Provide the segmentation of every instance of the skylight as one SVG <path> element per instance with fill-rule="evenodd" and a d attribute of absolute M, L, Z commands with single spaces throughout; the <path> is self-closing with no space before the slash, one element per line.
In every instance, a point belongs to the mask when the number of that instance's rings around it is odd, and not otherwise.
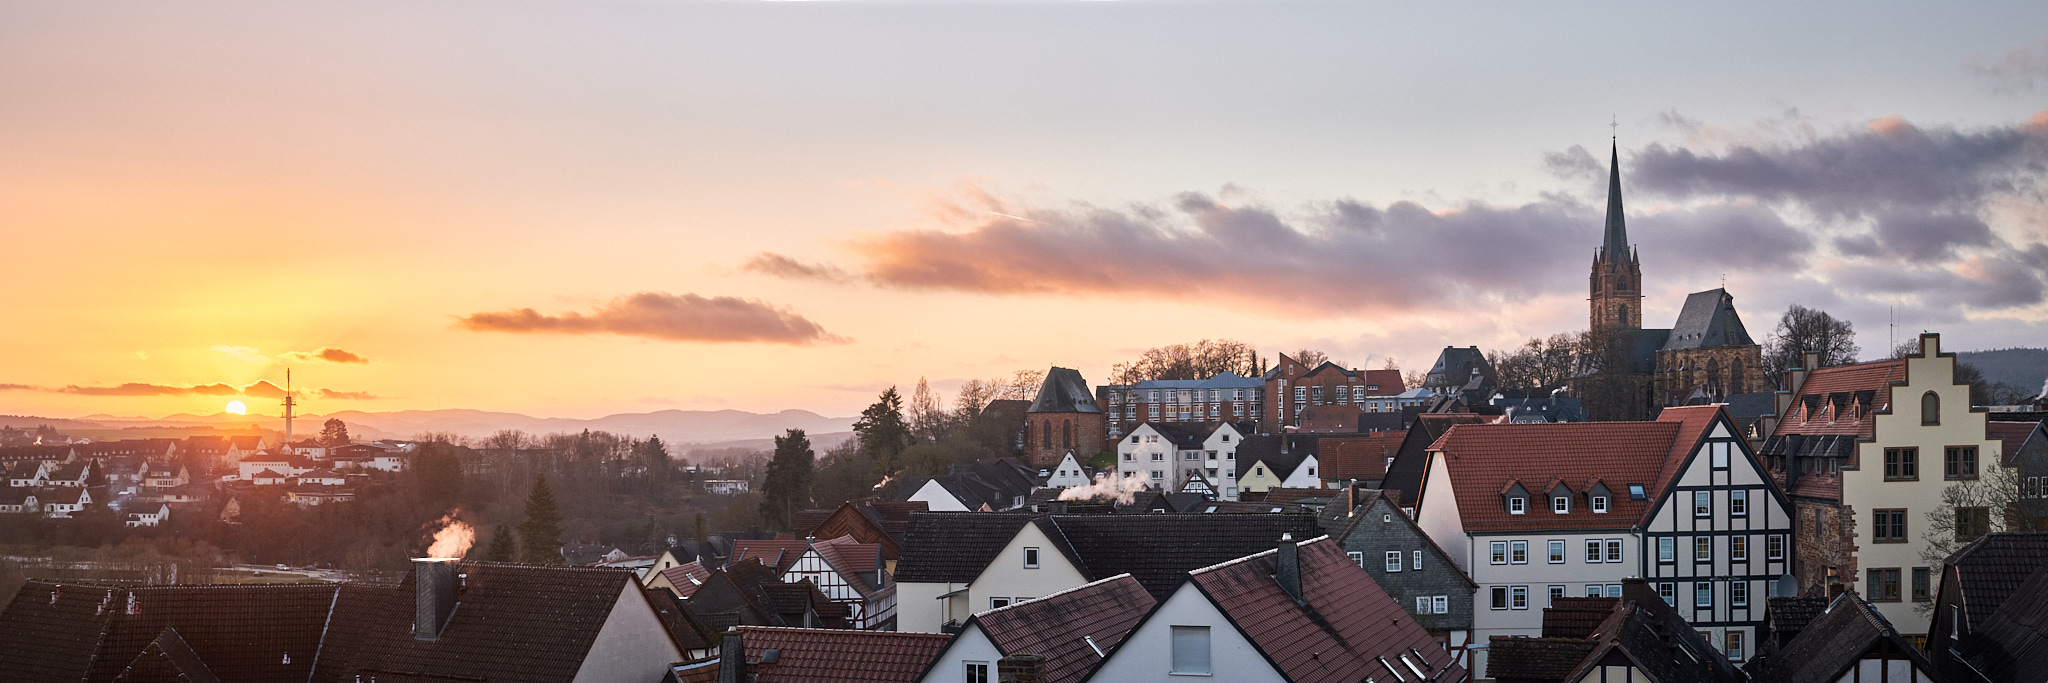
<path fill-rule="evenodd" d="M 1647 497 L 1644 485 L 1640 484 L 1631 484 L 1628 486 L 1631 501 L 1646 501 Z"/>

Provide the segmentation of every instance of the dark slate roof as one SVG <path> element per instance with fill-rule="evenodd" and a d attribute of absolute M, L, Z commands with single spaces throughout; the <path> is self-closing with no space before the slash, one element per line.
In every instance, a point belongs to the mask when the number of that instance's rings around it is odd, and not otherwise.
<path fill-rule="evenodd" d="M 1014 459 L 1001 458 L 991 461 L 984 461 L 952 466 L 948 474 L 930 479 L 908 479 L 901 488 L 902 495 L 907 497 L 915 494 L 930 481 L 936 481 L 970 510 L 978 510 L 983 504 L 996 511 L 1014 508 L 1017 497 L 1027 497 L 1044 482 L 1037 474 Z"/>
<path fill-rule="evenodd" d="M 1598 628 L 1613 612 L 1620 602 L 1620 598 L 1594 597 L 1559 597 L 1551 599 L 1551 606 L 1543 610 L 1542 633 L 1545 637 L 1583 639 L 1594 633 Z"/>
<path fill-rule="evenodd" d="M 359 673 L 365 681 L 378 672 L 405 673 L 436 680 L 471 678 L 496 682 L 569 680 L 575 676 L 599 631 L 624 592 L 641 595 L 631 570 L 474 563 L 465 565 L 457 605 L 437 641 L 416 640 L 412 631 L 416 602 L 415 575 L 409 572 L 397 588 L 363 587 L 345 601 L 353 605 L 339 614 L 316 681 L 353 681 Z"/>
<path fill-rule="evenodd" d="M 1966 618 L 1974 623 L 1991 615 L 2007 602 L 2011 594 L 2041 567 L 2048 566 L 2048 532 L 2001 532 L 1991 534 L 1970 543 L 1952 554 L 1944 563 L 1956 566 Z"/>
<path fill-rule="evenodd" d="M 1782 683 L 1821 683 L 1834 681 L 1872 649 L 1884 649 L 1893 659 L 1908 658 L 1922 671 L 1933 671 L 1933 666 L 1872 607 L 1852 591 L 1834 598 L 1825 613 L 1812 620 L 1799 634 L 1783 647 L 1753 659 L 1744 668 L 1752 679 Z"/>
<path fill-rule="evenodd" d="M 1411 423 L 1392 464 L 1390 464 L 1380 488 L 1399 500 L 1401 506 L 1413 506 L 1416 492 L 1420 489 L 1422 475 L 1429 457 L 1427 449 L 1451 427 L 1460 424 L 1480 424 L 1490 420 L 1485 416 L 1466 414 L 1421 414 Z"/>
<path fill-rule="evenodd" d="M 1580 680 L 1612 652 L 1621 651 L 1652 680 L 1662 683 L 1737 683 L 1741 675 L 1724 656 L 1654 594 L 1633 596 L 1589 638 L 1595 645 L 1594 650 L 1566 680 Z"/>
<path fill-rule="evenodd" d="M 228 680 L 304 680 L 311 674 L 338 588 L 333 585 L 164 586 L 132 588 L 30 582 L 22 587 L 0 620 L 0 668 L 12 681 L 111 681 L 162 637 L 166 629 L 175 629 L 212 674 Z"/>
<path fill-rule="evenodd" d="M 1617 331 L 1627 336 L 1632 373 L 1654 373 L 1656 369 L 1656 353 L 1667 346 L 1668 341 L 1672 336 L 1672 329 L 1637 329 Z"/>
<path fill-rule="evenodd" d="M 1088 384 L 1077 370 L 1066 368 L 1052 367 L 1047 373 L 1038 393 L 1028 409 L 1028 413 L 1102 413 Z"/>
<path fill-rule="evenodd" d="M 1597 647 L 1593 641 L 1580 638 L 1491 636 L 1488 645 L 1487 672 L 1492 679 L 1512 681 L 1563 681 Z M 1609 614 L 1602 611 L 1601 616 L 1603 621 Z"/>
<path fill-rule="evenodd" d="M 1632 253 L 1627 239 L 1621 187 L 1619 177 L 1618 142 L 1611 148 L 1610 177 L 1602 249 L 1598 256 L 1603 260 L 1625 263 L 1630 262 Z"/>
<path fill-rule="evenodd" d="M 114 679 L 115 683 L 155 683 L 159 681 L 178 681 L 184 683 L 216 683 L 220 681 L 192 648 L 171 628 L 166 628 Z"/>
<path fill-rule="evenodd" d="M 1766 620 L 1768 627 L 1773 634 L 1780 634 L 1787 640 L 1795 636 L 1816 618 L 1825 612 L 1830 602 L 1826 597 L 1812 596 L 1814 597 L 1772 597 L 1767 599 Z"/>
<path fill-rule="evenodd" d="M 1493 386 L 1497 381 L 1493 369 L 1485 359 L 1484 355 L 1476 346 L 1461 348 L 1446 346 L 1424 379 L 1424 387 L 1456 390 L 1466 386 L 1472 379 L 1473 370 L 1477 368 L 1485 379 L 1483 386 Z"/>
<path fill-rule="evenodd" d="M 1031 514 L 1022 513 L 933 512 L 914 512 L 905 534 L 902 555 L 895 572 L 896 581 L 913 583 L 972 582 L 1022 526 L 1031 520 Z"/>
<path fill-rule="evenodd" d="M 980 628 L 1003 655 L 1026 653 L 1045 656 L 1045 683 L 1077 683 L 1101 660 L 1094 649 L 1111 652 L 1129 632 L 1157 603 L 1131 575 L 1121 574 L 1040 598 L 976 614 L 969 623 Z"/>
<path fill-rule="evenodd" d="M 1722 288 L 1690 294 L 1663 348 L 1667 350 L 1736 346 L 1751 346 L 1755 344 L 1744 327 L 1734 307 L 1732 297 Z"/>
<path fill-rule="evenodd" d="M 1768 392 L 1733 394 L 1724 397 L 1727 412 L 1737 427 L 1746 433 L 1762 417 L 1775 414 L 1775 394 Z"/>
<path fill-rule="evenodd" d="M 2048 567 L 2036 571 L 2013 591 L 2001 608 L 1958 644 L 1957 650 L 1972 667 L 1994 681 L 2018 681 L 2025 675 L 2039 677 L 2048 671 Z"/>
<path fill-rule="evenodd" d="M 1236 460 L 1242 479 L 1254 462 L 1264 462 L 1266 466 L 1274 471 L 1277 478 L 1285 479 L 1310 455 L 1314 453 L 1315 438 L 1288 438 L 1302 435 L 1274 434 L 1245 436 L 1238 448 Z"/>
<path fill-rule="evenodd" d="M 1274 548 L 1283 534 L 1291 534 L 1297 540 L 1321 535 L 1313 516 L 1306 514 L 1250 514 L 1242 515 L 1156 514 L 1148 515 L 1067 515 L 1050 517 L 1048 534 L 1056 533 L 1055 542 L 1074 559 L 1085 576 L 1096 579 L 1129 572 L 1157 599 L 1162 600 L 1184 581 L 1190 571 Z M 1010 539 L 1006 536 L 997 542 L 996 552 Z"/>
<path fill-rule="evenodd" d="M 706 623 L 685 607 L 683 600 L 670 590 L 656 588 L 643 590 L 657 614 L 685 654 L 690 650 L 713 648 L 717 646 L 717 633 Z"/>
<path fill-rule="evenodd" d="M 1503 408 L 1514 422 L 1540 421 L 1545 422 L 1583 422 L 1588 420 L 1581 400 L 1575 397 L 1558 397 L 1556 398 L 1492 399 L 1492 405 Z"/>

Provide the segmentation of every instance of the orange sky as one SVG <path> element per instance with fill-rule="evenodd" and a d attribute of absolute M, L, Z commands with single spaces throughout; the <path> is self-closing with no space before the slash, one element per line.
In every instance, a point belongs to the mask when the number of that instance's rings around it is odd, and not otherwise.
<path fill-rule="evenodd" d="M 1619 37 L 1611 47 L 1558 46 L 1534 34 L 1564 28 L 1595 33 L 1645 17 L 1538 16 L 1431 38 L 1378 27 L 1368 41 L 1334 27 L 1359 24 L 1356 9 L 1215 4 L 772 7 L 759 5 L 368 3 L 343 9 L 226 2 L 188 5 L 64 3 L 0 6 L 0 223 L 8 260 L 0 269 L 0 412 L 41 415 L 217 413 L 230 397 L 211 392 L 109 397 L 64 389 L 280 382 L 289 363 L 300 386 L 353 395 L 305 400 L 306 412 L 467 407 L 573 418 L 668 408 L 855 413 L 883 387 L 929 377 L 939 387 L 1057 363 L 1103 382 L 1109 366 L 1151 346 L 1211 337 L 1241 338 L 1270 353 L 1315 346 L 1357 365 L 1425 366 L 1444 344 L 1495 346 L 1583 327 L 1583 267 L 1596 240 L 1603 179 L 1559 168 L 1574 145 L 1604 165 L 1608 115 L 1621 111 L 1624 159 L 1655 143 L 1711 150 L 1760 138 L 1798 146 L 1894 113 L 1922 126 L 2023 130 L 2038 106 L 2023 94 L 1954 76 L 1966 64 L 2039 43 L 2010 12 L 1928 14 L 1902 10 L 1867 17 L 1869 42 L 1844 54 L 1796 54 L 1807 69 L 1760 69 L 1789 55 L 1727 56 L 1827 24 L 1825 13 L 1789 16 L 1785 27 L 1751 27 L 1739 11 L 1703 20 L 1728 31 L 1724 41 Z M 1312 267 L 1307 285 L 1244 273 L 1219 290 L 1200 272 L 1160 273 L 1143 245 L 1179 245 L 1190 263 L 1245 252 L 1264 210 L 1313 237 L 1340 229 L 1316 220 L 1350 198 L 1383 210 L 1411 201 L 1449 226 L 1396 228 L 1363 254 L 1404 253 L 1408 231 L 1533 216 L 1536 223 L 1487 228 L 1527 238 L 1543 224 L 1583 226 L 1530 239 L 1543 251 L 1493 255 L 1515 270 L 1484 286 L 1436 288 L 1428 301 L 1336 262 L 1277 255 L 1268 273 Z M 1834 246 L 1844 224 L 1796 224 L 1812 245 L 1803 282 L 1787 283 L 1765 262 L 1728 263 L 1672 245 L 1644 256 L 1653 296 L 1645 320 L 1669 320 L 1685 293 L 1728 282 L 1757 337 L 1791 300 L 1856 315 L 1867 350 L 1882 344 L 1884 306 L 1895 301 L 1964 350 L 2046 339 L 2039 300 L 1958 311 L 1905 294 L 1849 295 L 1849 273 L 1876 259 Z M 905 276 L 935 259 L 903 255 L 911 237 L 1070 229 L 1112 234 L 1104 217 L 1179 216 L 1086 273 L 1004 275 L 1007 292 Z M 641 292 L 684 308 L 736 296 L 724 311 L 819 332 L 796 342 L 683 340 L 627 330 L 668 309 L 600 313 Z M 1993 197 L 1982 212 L 2002 242 L 1968 244 L 1928 273 L 1987 273 L 1967 249 L 2021 249 L 2048 237 L 2039 205 Z M 1747 199 L 1644 195 L 1630 208 L 1682 227 Z M 1544 74 L 1614 65 L 1642 87 L 1529 91 Z M 831 270 L 838 279 L 791 278 L 746 267 L 765 252 Z M 469 316 L 531 309 L 557 332 L 511 332 Z M 328 347 L 368 359 L 345 363 L 287 357 Z M 1008 259 L 1000 240 L 967 241 L 982 259 Z M 1652 83 L 1640 61 L 1689 78 Z M 1326 281 L 1341 295 L 1293 296 Z M 1221 208 L 1198 216 L 1184 192 Z"/>

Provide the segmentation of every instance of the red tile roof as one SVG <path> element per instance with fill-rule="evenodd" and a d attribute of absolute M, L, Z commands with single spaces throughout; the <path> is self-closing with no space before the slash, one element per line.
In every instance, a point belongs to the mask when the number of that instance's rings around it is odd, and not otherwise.
<path fill-rule="evenodd" d="M 1464 674 L 1421 625 L 1412 618 L 1334 543 L 1325 537 L 1300 544 L 1298 553 L 1303 602 L 1298 604 L 1274 581 L 1276 551 L 1271 550 L 1192 572 L 1192 581 L 1237 625 L 1288 679 L 1334 681 L 1403 680 L 1412 674 L 1392 672 L 1379 661 L 1395 662 L 1403 655 L 1414 661 L 1410 648 L 1428 658 L 1428 662 L 1413 662 L 1427 673 L 1446 666 L 1452 669 L 1439 680 L 1461 680 Z"/>
<path fill-rule="evenodd" d="M 1489 424 L 1454 425 L 1429 450 L 1444 452 L 1449 477 L 1465 529 L 1474 531 L 1524 529 L 1626 528 L 1639 522 L 1649 511 L 1669 477 L 1661 477 L 1681 429 L 1691 423 L 1686 421 Z M 1584 494 L 1596 478 L 1610 489 L 1610 513 L 1594 514 L 1580 495 L 1567 514 L 1553 514 L 1544 499 L 1543 484 L 1559 479 L 1576 494 Z M 1524 515 L 1510 515 L 1501 493 L 1517 483 L 1532 494 Z M 1645 485 L 1648 501 L 1631 500 L 1628 485 Z M 1421 497 L 1439 494 L 1424 490 Z"/>
<path fill-rule="evenodd" d="M 917 679 L 930 661 L 940 653 L 953 636 L 946 634 L 907 633 L 828 629 L 809 629 L 743 626 L 739 630 L 757 683 L 778 683 L 786 681 L 837 681 L 855 683 L 908 683 Z M 761 664 L 762 654 L 771 649 L 778 650 L 774 664 Z"/>
<path fill-rule="evenodd" d="M 1369 385 L 1377 385 L 1377 390 L 1369 389 L 1370 395 L 1379 396 L 1388 396 L 1402 394 L 1406 389 L 1400 370 L 1392 369 L 1364 370 L 1365 381 Z"/>
<path fill-rule="evenodd" d="M 1774 435 L 1793 434 L 1818 435 L 1838 434 L 1870 437 L 1874 435 L 1874 422 L 1867 411 L 1854 414 L 1838 414 L 1828 399 L 1835 394 L 1846 394 L 1853 397 L 1859 391 L 1874 391 L 1874 399 L 1870 404 L 1869 411 L 1888 411 L 1891 405 L 1891 383 L 1906 381 L 1906 366 L 1903 358 L 1861 364 L 1830 367 L 1812 371 L 1775 431 Z M 1809 402 L 1817 402 L 1817 406 L 1809 408 Z"/>
<path fill-rule="evenodd" d="M 691 562 L 664 570 L 659 574 L 668 581 L 674 588 L 675 594 L 682 598 L 688 598 L 692 596 L 705 580 L 710 577 L 711 572 L 698 561 Z"/>
<path fill-rule="evenodd" d="M 1082 680 L 1101 659 L 1095 648 L 1110 652 L 1156 604 L 1149 592 L 1131 574 L 1121 574 L 1030 601 L 977 614 L 970 623 L 978 626 L 1003 655 L 1036 654 L 1045 657 L 1045 683 L 1072 683 Z"/>

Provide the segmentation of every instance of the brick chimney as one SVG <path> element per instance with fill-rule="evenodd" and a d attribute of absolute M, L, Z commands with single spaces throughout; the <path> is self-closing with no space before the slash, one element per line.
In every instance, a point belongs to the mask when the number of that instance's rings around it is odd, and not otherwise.
<path fill-rule="evenodd" d="M 416 595 L 416 607 L 414 635 L 417 640 L 431 641 L 438 640 L 445 625 L 454 610 L 456 599 L 456 571 L 459 560 L 450 558 L 417 558 L 412 560 L 415 567 Z"/>
<path fill-rule="evenodd" d="M 1045 679 L 1045 661 L 1042 655 L 1020 653 L 1002 657 L 997 664 L 997 683 L 1043 683 Z"/>
<path fill-rule="evenodd" d="M 1300 576 L 1297 542 L 1292 538 L 1291 533 L 1283 533 L 1276 554 L 1276 570 L 1275 579 L 1283 590 L 1297 603 L 1303 603 L 1303 595 Z"/>
<path fill-rule="evenodd" d="M 717 683 L 743 683 L 750 680 L 746 675 L 746 657 L 741 634 L 734 628 L 728 628 L 722 635 L 720 646 L 720 662 Z"/>

